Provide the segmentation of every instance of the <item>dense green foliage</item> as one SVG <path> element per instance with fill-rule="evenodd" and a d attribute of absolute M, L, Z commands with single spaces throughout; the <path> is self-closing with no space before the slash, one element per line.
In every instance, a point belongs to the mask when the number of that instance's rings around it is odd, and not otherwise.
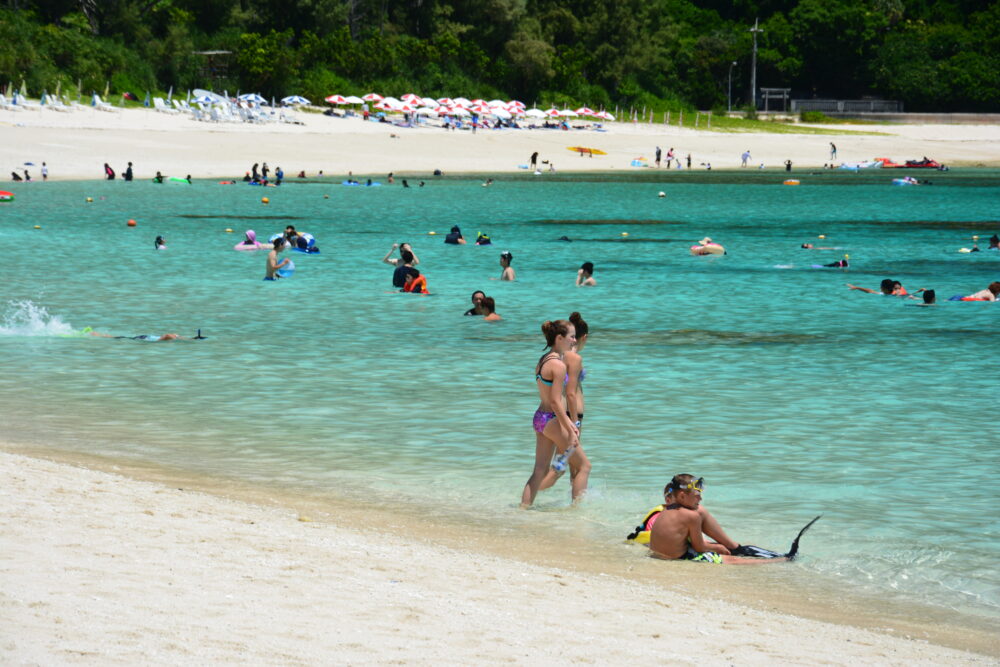
<path fill-rule="evenodd" d="M 1000 2 L 969 0 L 367 0 L 0 0 L 0 82 L 25 83 L 33 94 L 61 86 L 103 91 L 109 81 L 112 92 L 203 88 L 255 91 L 269 97 L 297 93 L 318 101 L 331 93 L 360 94 L 374 90 L 384 93 L 517 98 L 529 104 L 587 104 L 592 107 L 725 108 L 730 72 L 735 106 L 744 106 L 750 98 L 751 24 L 759 16 L 758 86 L 792 88 L 795 97 L 857 98 L 870 95 L 902 100 L 908 110 L 1000 111 Z M 212 77 L 197 50 L 228 50 L 226 74 Z"/>

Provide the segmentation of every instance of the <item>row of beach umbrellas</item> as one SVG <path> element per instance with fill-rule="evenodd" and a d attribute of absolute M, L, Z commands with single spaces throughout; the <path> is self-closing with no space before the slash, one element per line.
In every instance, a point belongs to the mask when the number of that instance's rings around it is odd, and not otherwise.
<path fill-rule="evenodd" d="M 491 115 L 504 119 L 519 116 L 534 118 L 555 118 L 589 117 L 612 121 L 615 117 L 606 111 L 596 111 L 584 106 L 575 110 L 553 108 L 546 110 L 535 108 L 527 109 L 525 104 L 517 100 L 504 101 L 497 99 L 487 101 L 480 99 L 471 100 L 461 97 L 453 99 L 445 97 L 436 99 L 410 93 L 399 98 L 382 96 L 377 93 L 370 93 L 362 97 L 335 94 L 324 99 L 327 103 L 336 105 L 372 103 L 374 108 L 386 111 L 424 115 L 449 116 Z"/>

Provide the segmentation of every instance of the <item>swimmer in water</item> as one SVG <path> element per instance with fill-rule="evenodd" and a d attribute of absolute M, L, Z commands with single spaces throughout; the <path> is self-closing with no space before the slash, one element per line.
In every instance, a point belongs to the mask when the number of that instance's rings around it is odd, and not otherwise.
<path fill-rule="evenodd" d="M 473 292 L 471 296 L 472 308 L 468 309 L 464 314 L 466 316 L 483 316 L 485 313 L 482 307 L 482 302 L 486 297 L 485 293 L 478 289 L 477 291 Z"/>
<path fill-rule="evenodd" d="M 148 342 L 164 342 L 176 340 L 203 340 L 207 338 L 202 336 L 199 328 L 195 337 L 187 337 L 174 333 L 165 333 L 160 335 L 150 334 L 145 334 L 133 336 L 118 336 L 94 331 L 90 327 L 86 327 L 82 332 L 90 336 L 123 340 L 136 340 Z"/>
<path fill-rule="evenodd" d="M 276 271 L 287 265 L 290 261 L 288 258 L 283 259 L 279 264 L 278 259 L 278 255 L 284 250 L 287 245 L 286 241 L 282 236 L 273 240 L 273 248 L 268 254 L 266 262 L 266 275 L 264 280 L 273 281 L 281 277 Z"/>
<path fill-rule="evenodd" d="M 162 236 L 157 236 L 154 242 L 154 246 L 156 250 L 166 249 L 165 240 Z"/>
<path fill-rule="evenodd" d="M 415 266 L 419 264 L 419 260 L 413 251 L 412 246 L 408 243 L 405 242 L 401 243 L 394 243 L 383 259 L 382 261 L 395 267 L 400 267 L 405 264 L 409 264 Z M 412 256 L 412 261 L 407 262 L 401 257 L 404 251 L 410 252 Z M 394 258 L 390 256 L 398 249 L 401 256 L 400 258 Z"/>
<path fill-rule="evenodd" d="M 839 248 L 833 247 L 817 247 L 813 245 L 815 244 L 809 243 L 804 243 L 799 246 L 803 249 L 807 249 L 830 250 L 835 250 Z"/>
<path fill-rule="evenodd" d="M 592 262 L 585 262 L 578 271 L 578 274 L 576 280 L 576 286 L 596 286 L 596 280 L 593 278 L 594 266 Z"/>
<path fill-rule="evenodd" d="M 1000 282 L 993 282 L 985 289 L 963 298 L 963 300 L 993 301 L 997 301 L 1000 294 Z"/>
<path fill-rule="evenodd" d="M 484 321 L 498 321 L 503 318 L 497 314 L 495 310 L 495 302 L 493 298 L 486 296 L 482 301 L 482 308 L 484 312 Z"/>
<path fill-rule="evenodd" d="M 548 350 L 538 361 L 535 368 L 535 379 L 540 398 L 540 404 L 533 417 L 533 426 L 536 433 L 536 450 L 533 470 L 523 490 L 521 502 L 521 509 L 530 507 L 550 466 L 556 465 L 561 458 L 563 466 L 568 458 L 573 456 L 579 443 L 579 431 L 567 413 L 564 404 L 564 390 L 569 378 L 564 356 L 576 343 L 575 326 L 567 320 L 545 321 L 541 326 Z M 580 501 L 586 488 L 573 488 L 573 502 Z"/>
<path fill-rule="evenodd" d="M 516 281 L 516 275 L 514 270 L 511 265 L 512 259 L 512 252 L 504 250 L 500 255 L 500 265 L 502 268 L 502 272 L 499 279 L 502 281 Z"/>
<path fill-rule="evenodd" d="M 847 284 L 849 289 L 861 291 L 872 294 L 879 294 L 891 296 L 909 296 L 899 281 L 889 279 L 883 279 L 880 284 L 880 288 L 878 291 L 863 287 Z"/>

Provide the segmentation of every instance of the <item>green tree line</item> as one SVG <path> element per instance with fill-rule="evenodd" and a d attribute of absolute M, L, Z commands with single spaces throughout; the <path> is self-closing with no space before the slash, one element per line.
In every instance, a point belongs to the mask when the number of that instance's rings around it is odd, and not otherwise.
<path fill-rule="evenodd" d="M 901 100 L 909 111 L 1000 111 L 1000 3 L 971 0 L 105 0 L 0 0 L 0 84 L 25 82 L 33 96 L 57 86 L 103 91 L 108 82 L 113 93 L 200 88 L 261 93 L 266 97 L 302 94 L 316 101 L 332 93 L 380 93 L 517 98 L 529 104 L 587 104 L 593 107 L 643 106 L 655 109 L 725 108 L 731 75 L 734 107 L 750 104 L 751 25 L 759 17 L 757 86 L 792 88 L 794 97 L 856 98 L 874 96 Z M 208 71 L 204 50 L 230 50 L 231 55 L 215 59 L 226 71 Z"/>

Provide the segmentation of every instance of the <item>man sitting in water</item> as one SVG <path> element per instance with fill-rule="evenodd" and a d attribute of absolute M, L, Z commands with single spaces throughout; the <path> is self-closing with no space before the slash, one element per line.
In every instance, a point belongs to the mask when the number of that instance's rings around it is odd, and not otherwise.
<path fill-rule="evenodd" d="M 281 277 L 277 272 L 291 261 L 287 257 L 279 263 L 277 259 L 279 253 L 285 249 L 287 242 L 282 236 L 273 240 L 273 248 L 268 255 L 266 265 L 266 276 L 264 280 L 273 281 Z"/>
<path fill-rule="evenodd" d="M 779 559 L 762 560 L 734 557 L 733 552 L 740 553 L 740 547 L 728 537 L 710 514 L 700 508 L 704 479 L 695 479 L 691 474 L 679 474 L 674 476 L 665 490 L 665 498 L 669 501 L 657 518 L 651 529 L 649 546 L 653 553 L 660 558 L 676 560 L 687 560 L 717 564 L 741 564 L 759 562 L 774 562 Z M 702 534 L 707 531 L 718 539 L 728 542 L 728 544 L 706 542 Z"/>

